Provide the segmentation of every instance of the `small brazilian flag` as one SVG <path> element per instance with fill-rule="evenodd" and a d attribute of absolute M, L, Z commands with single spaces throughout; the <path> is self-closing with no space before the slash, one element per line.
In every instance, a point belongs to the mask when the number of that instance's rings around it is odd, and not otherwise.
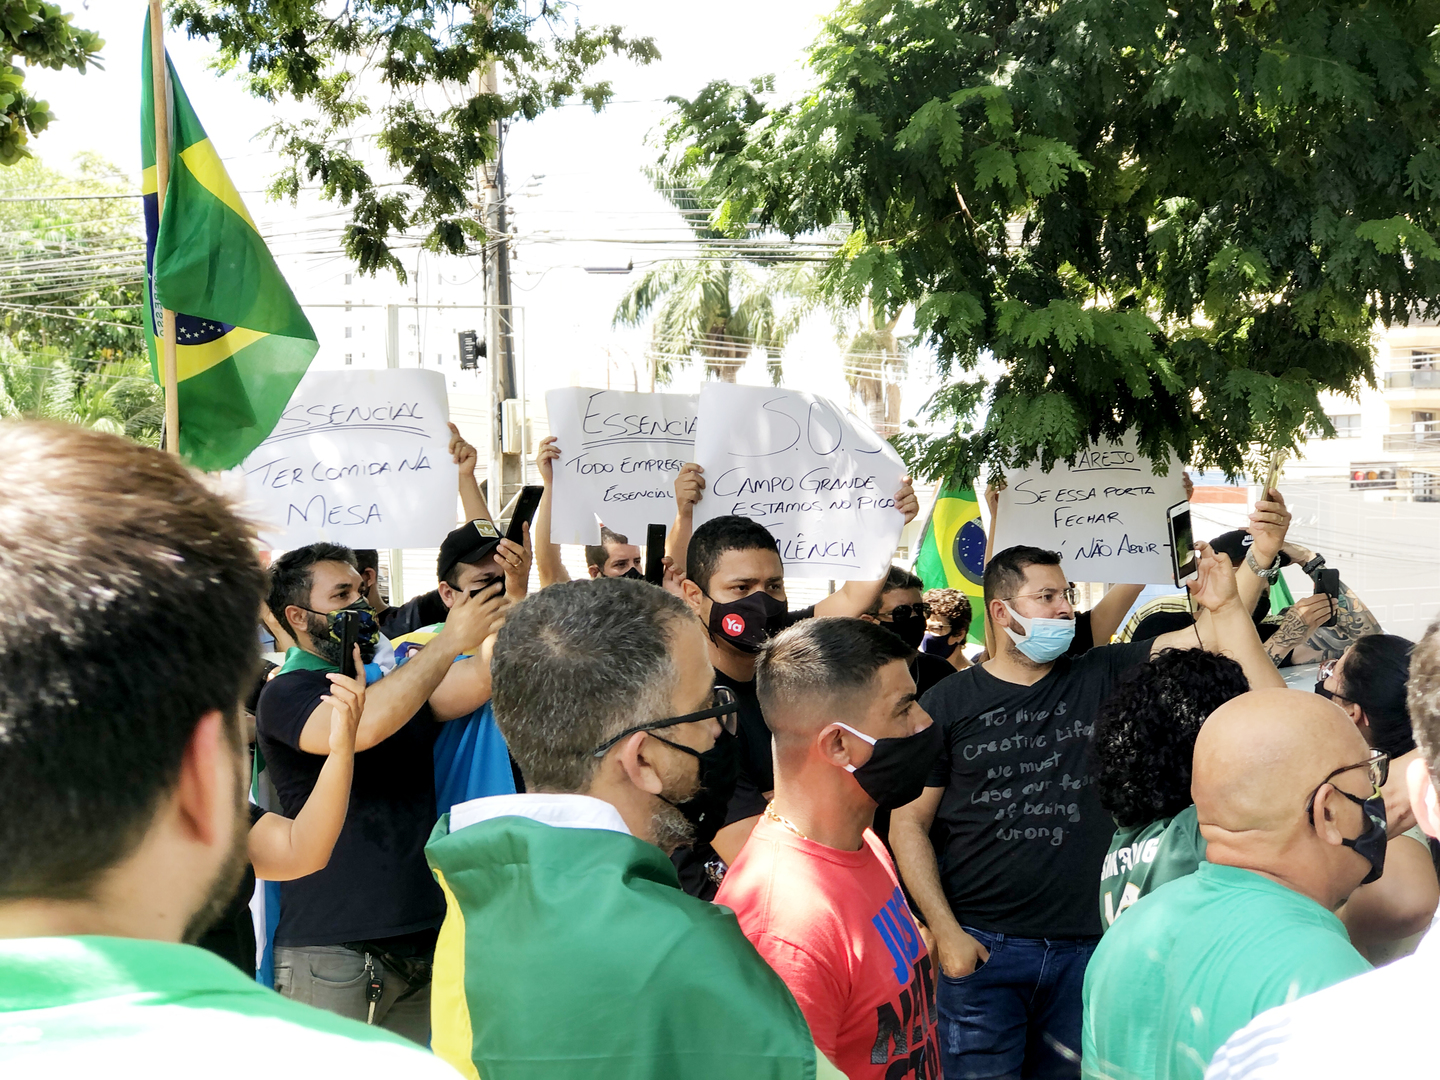
<path fill-rule="evenodd" d="M 973 614 L 968 640 L 978 643 L 984 643 L 984 625 L 983 578 L 986 537 L 973 487 L 948 480 L 941 486 L 921 540 L 914 571 L 922 580 L 926 589 L 941 588 L 957 589 L 970 597 Z"/>
<path fill-rule="evenodd" d="M 154 110 L 149 20 L 145 24 L 142 67 L 142 137 L 143 187 L 147 237 L 146 332 L 153 375 L 164 385 L 158 344 L 162 307 L 176 312 L 180 451 L 189 462 L 209 472 L 235 467 L 269 435 L 318 349 L 316 335 L 281 274 L 189 102 L 167 55 L 171 154 L 169 180 L 162 219 L 157 202 Z"/>

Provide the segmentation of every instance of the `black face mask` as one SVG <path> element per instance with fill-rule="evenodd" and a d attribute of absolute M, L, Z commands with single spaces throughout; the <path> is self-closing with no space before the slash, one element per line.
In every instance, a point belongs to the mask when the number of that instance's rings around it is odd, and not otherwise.
<path fill-rule="evenodd" d="M 912 648 L 919 648 L 926 634 L 926 618 L 920 614 L 902 618 L 892 618 L 891 623 L 882 623 L 882 625 Z"/>
<path fill-rule="evenodd" d="M 723 728 L 713 747 L 703 753 L 650 732 L 653 737 L 676 749 L 695 757 L 699 763 L 698 776 L 700 786 L 695 794 L 685 801 L 677 803 L 659 796 L 673 806 L 689 821 L 694 830 L 696 845 L 709 844 L 724 824 L 727 810 L 737 784 L 739 765 L 738 738 Z"/>
<path fill-rule="evenodd" d="M 843 723 L 838 725 L 872 745 L 874 749 L 869 760 L 859 767 L 846 766 L 869 797 L 876 802 L 879 809 L 894 809 L 912 802 L 922 794 L 928 777 L 943 748 L 943 733 L 939 725 L 933 722 L 928 727 L 908 737 L 874 739 Z"/>
<path fill-rule="evenodd" d="M 708 628 L 713 639 L 725 642 L 746 653 L 757 653 L 770 635 L 772 624 L 788 612 L 788 602 L 779 600 L 760 590 L 728 603 L 713 602 Z"/>
<path fill-rule="evenodd" d="M 342 633 L 338 624 L 340 616 L 346 612 L 355 613 L 358 618 L 356 641 L 360 648 L 363 662 L 368 663 L 373 659 L 380 636 L 379 626 L 373 609 L 367 600 L 363 596 L 346 607 L 333 612 L 318 612 L 306 608 L 310 618 L 307 630 L 311 637 L 316 651 L 323 659 L 338 667 L 342 667 L 341 654 L 343 647 Z"/>
<path fill-rule="evenodd" d="M 1335 788 L 1346 798 L 1361 806 L 1367 825 L 1355 840 L 1342 839 L 1342 844 L 1353 849 L 1370 863 L 1372 869 L 1360 884 L 1369 884 L 1382 876 L 1387 850 L 1387 816 L 1383 796 L 1376 795 L 1366 799 L 1359 798 L 1348 792 Z"/>
<path fill-rule="evenodd" d="M 938 635 L 925 633 L 918 647 L 921 652 L 948 659 L 957 647 L 958 643 L 951 642 L 948 635 Z"/>
<path fill-rule="evenodd" d="M 641 580 L 643 576 L 639 569 L 635 567 L 632 567 L 618 577 L 634 580 Z"/>

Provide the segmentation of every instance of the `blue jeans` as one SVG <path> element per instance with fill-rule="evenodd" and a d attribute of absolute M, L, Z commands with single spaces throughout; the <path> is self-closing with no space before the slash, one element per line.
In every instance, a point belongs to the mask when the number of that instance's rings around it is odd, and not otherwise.
<path fill-rule="evenodd" d="M 940 973 L 938 983 L 939 1039 L 944 1080 L 1068 1080 L 1079 1077 L 1082 1022 L 1082 992 L 1085 969 L 1100 938 L 1056 939 L 1021 938 L 963 927 L 989 950 L 989 959 L 971 974 L 956 979 Z"/>

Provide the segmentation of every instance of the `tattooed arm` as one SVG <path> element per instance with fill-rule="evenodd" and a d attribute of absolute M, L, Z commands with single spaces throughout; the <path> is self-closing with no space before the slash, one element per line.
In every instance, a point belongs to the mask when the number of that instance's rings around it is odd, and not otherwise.
<path fill-rule="evenodd" d="M 1293 663 L 1300 664 L 1338 658 L 1350 644 L 1361 637 L 1384 632 L 1375 616 L 1353 591 L 1341 581 L 1335 626 L 1317 628 L 1294 652 Z"/>

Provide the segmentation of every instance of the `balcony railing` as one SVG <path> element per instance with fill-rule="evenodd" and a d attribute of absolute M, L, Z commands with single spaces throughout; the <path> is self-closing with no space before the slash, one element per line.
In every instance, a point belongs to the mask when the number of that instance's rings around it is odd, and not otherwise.
<path fill-rule="evenodd" d="M 1440 370 L 1428 369 L 1407 368 L 1400 370 L 1388 371 L 1384 373 L 1384 388 L 1389 389 L 1411 389 L 1440 388 Z"/>

